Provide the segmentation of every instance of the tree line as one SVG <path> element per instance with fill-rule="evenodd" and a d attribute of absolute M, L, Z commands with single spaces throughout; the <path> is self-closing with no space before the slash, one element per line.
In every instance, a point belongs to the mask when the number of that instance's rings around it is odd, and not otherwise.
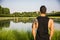
<path fill-rule="evenodd" d="M 0 17 L 36 17 L 40 15 L 39 13 L 41 12 L 21 12 L 23 13 L 18 12 L 10 13 L 10 9 L 9 8 L 5 8 L 1 6 L 0 7 Z M 60 12 L 56 12 L 54 13 L 47 13 L 47 16 L 60 16 Z"/>

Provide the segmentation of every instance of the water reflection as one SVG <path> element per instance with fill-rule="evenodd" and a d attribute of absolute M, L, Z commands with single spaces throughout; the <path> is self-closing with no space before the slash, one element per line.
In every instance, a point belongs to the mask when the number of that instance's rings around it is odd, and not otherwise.
<path fill-rule="evenodd" d="M 55 21 L 54 25 L 54 27 L 56 30 L 60 30 L 60 23 L 56 23 Z"/>
<path fill-rule="evenodd" d="M 22 23 L 24 22 L 15 23 L 11 21 L 10 28 L 11 29 L 17 30 L 21 31 L 19 30 L 29 31 L 30 30 L 31 32 L 32 28 L 32 23 Z M 54 22 L 54 29 L 56 30 L 60 30 L 60 23 L 58 23 Z"/>
<path fill-rule="evenodd" d="M 25 18 L 27 17 L 18 17 L 20 18 L 16 18 L 12 20 L 13 22 L 17 23 L 21 22 L 26 23 L 30 22 L 28 23 L 34 22 L 32 21 L 36 18 L 30 17 Z"/>
<path fill-rule="evenodd" d="M 0 20 L 0 28 L 7 27 L 11 26 L 10 25 L 10 21 L 8 20 Z"/>
<path fill-rule="evenodd" d="M 21 31 L 19 30 L 27 31 L 31 31 L 32 27 L 32 23 L 22 23 L 24 22 L 15 23 L 12 21 L 11 20 L 9 29 L 17 30 Z"/>
<path fill-rule="evenodd" d="M 0 28 L 2 28 L 7 30 L 7 29 L 11 29 L 11 30 L 19 30 L 20 31 L 21 30 L 27 31 L 28 30 L 28 31 L 31 31 L 32 30 L 32 21 L 33 21 L 33 19 L 24 19 L 23 21 L 22 19 L 18 19 L 18 20 L 0 20 Z M 56 20 L 56 22 L 54 22 L 54 27 L 56 30 L 60 30 L 59 28 L 60 28 L 60 22 L 58 23 L 58 20 L 57 19 L 54 19 L 54 21 Z M 57 23 L 56 23 L 57 22 Z"/>

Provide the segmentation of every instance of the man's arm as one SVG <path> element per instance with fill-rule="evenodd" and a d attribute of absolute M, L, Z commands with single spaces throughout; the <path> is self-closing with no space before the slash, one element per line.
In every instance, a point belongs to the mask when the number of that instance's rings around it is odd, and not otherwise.
<path fill-rule="evenodd" d="M 51 40 L 52 37 L 54 32 L 54 23 L 52 19 L 50 19 L 50 40 Z"/>
<path fill-rule="evenodd" d="M 38 23 L 37 19 L 35 19 L 32 25 L 32 32 L 34 39 L 35 40 L 36 34 L 36 30 L 38 26 Z"/>

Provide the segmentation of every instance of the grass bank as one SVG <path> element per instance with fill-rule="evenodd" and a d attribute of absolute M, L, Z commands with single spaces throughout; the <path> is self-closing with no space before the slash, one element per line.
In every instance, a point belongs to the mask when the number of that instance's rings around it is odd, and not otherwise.
<path fill-rule="evenodd" d="M 15 30 L 0 30 L 0 40 L 33 40 L 33 37 L 31 32 L 30 31 L 24 32 L 26 31 L 19 31 L 19 32 Z M 52 38 L 52 40 L 60 40 L 60 31 L 57 30 L 56 29 Z"/>

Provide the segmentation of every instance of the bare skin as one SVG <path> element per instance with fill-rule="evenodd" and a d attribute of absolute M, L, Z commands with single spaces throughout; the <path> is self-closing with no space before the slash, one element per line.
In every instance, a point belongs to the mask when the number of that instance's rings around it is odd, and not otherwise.
<path fill-rule="evenodd" d="M 49 31 L 50 29 L 50 35 L 49 39 L 51 40 L 52 37 L 54 32 L 54 23 L 52 19 L 49 19 L 48 26 Z M 33 23 L 32 27 L 33 25 L 32 32 L 34 39 L 35 40 L 36 35 L 36 31 L 38 27 L 38 23 L 37 18 Z M 46 16 L 46 14 L 41 14 L 41 16 Z"/>

